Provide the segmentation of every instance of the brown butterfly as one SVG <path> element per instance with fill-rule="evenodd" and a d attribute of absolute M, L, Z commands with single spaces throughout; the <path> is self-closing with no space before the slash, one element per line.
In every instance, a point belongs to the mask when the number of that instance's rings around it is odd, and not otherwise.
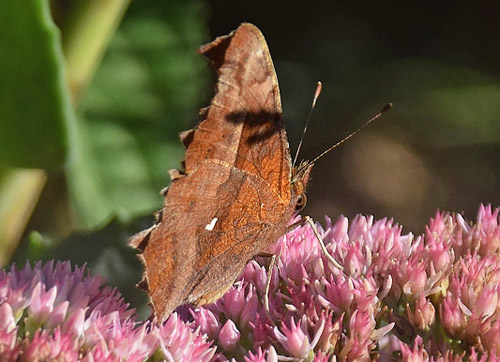
<path fill-rule="evenodd" d="M 258 28 L 251 24 L 243 23 L 233 32 L 201 47 L 200 52 L 213 63 L 218 73 L 217 91 L 210 106 L 201 112 L 202 120 L 197 128 L 181 133 L 181 140 L 187 149 L 183 164 L 186 171 L 170 170 L 172 181 L 164 193 L 165 201 L 156 224 L 133 237 L 130 244 L 139 250 L 145 270 L 140 286 L 148 292 L 155 315 L 161 323 L 180 305 L 188 303 L 202 305 L 214 301 L 224 294 L 240 274 L 248 261 L 259 255 L 268 255 L 270 246 L 285 234 L 293 213 L 303 206 L 304 193 L 314 161 L 349 137 L 335 145 L 313 160 L 296 168 L 292 166 L 288 143 L 284 127 L 278 81 L 266 41 Z"/>
<path fill-rule="evenodd" d="M 145 269 L 142 285 L 149 295 L 151 304 L 158 319 L 163 322 L 175 308 L 186 303 L 201 305 L 209 303 L 219 298 L 241 273 L 247 262 L 258 255 L 268 253 L 268 248 L 286 232 L 288 224 L 300 201 L 306 187 L 312 164 L 296 172 L 292 170 L 290 153 L 284 127 L 278 82 L 267 44 L 260 30 L 252 24 L 244 23 L 228 36 L 223 36 L 200 48 L 200 53 L 212 61 L 218 73 L 217 90 L 209 108 L 202 110 L 202 122 L 194 129 L 181 133 L 181 139 L 187 149 L 184 162 L 185 172 L 171 171 L 172 181 L 165 193 L 165 202 L 155 226 L 134 236 L 130 244 L 137 248 Z"/>

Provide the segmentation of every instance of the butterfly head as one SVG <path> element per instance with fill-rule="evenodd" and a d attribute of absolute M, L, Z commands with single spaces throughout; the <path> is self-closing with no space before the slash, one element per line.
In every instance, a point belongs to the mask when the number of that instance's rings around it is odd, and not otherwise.
<path fill-rule="evenodd" d="M 295 205 L 295 210 L 298 211 L 302 210 L 306 206 L 307 198 L 305 193 L 309 179 L 313 164 L 304 161 L 299 164 L 301 165 L 292 168 L 291 186 L 292 194 L 292 201 Z"/>

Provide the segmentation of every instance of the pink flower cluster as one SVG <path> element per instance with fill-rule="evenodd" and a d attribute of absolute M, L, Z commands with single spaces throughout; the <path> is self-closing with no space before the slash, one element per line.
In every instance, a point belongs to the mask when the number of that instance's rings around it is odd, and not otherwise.
<path fill-rule="evenodd" d="M 268 297 L 269 308 L 264 307 L 267 278 L 266 259 L 249 262 L 241 279 L 222 298 L 212 305 L 192 311 L 194 322 L 218 347 L 218 360 L 272 361 L 283 360 L 330 361 L 332 356 L 341 361 L 395 360 L 412 361 L 493 361 L 500 358 L 500 319 L 500 226 L 499 211 L 481 205 L 475 225 L 467 223 L 462 216 L 437 212 L 423 236 L 403 235 L 401 227 L 386 219 L 374 221 L 372 217 L 358 216 L 349 224 L 347 218 L 342 217 L 333 224 L 327 219 L 325 228 L 317 227 L 329 252 L 342 267 L 338 267 L 324 255 L 309 225 L 296 229 L 282 238 L 275 248 L 279 257 L 272 274 Z"/>
<path fill-rule="evenodd" d="M 84 276 L 84 268 L 72 270 L 69 263 L 51 263 L 0 272 L 0 360 L 121 361 L 167 360 L 172 361 L 341 361 L 395 360 L 410 361 L 500 361 L 500 313 L 500 210 L 481 206 L 475 224 L 469 223 L 459 214 L 436 213 L 423 235 L 402 234 L 402 227 L 386 219 L 374 221 L 372 217 L 358 216 L 350 223 L 343 216 L 333 224 L 328 218 L 324 228 L 316 225 L 330 255 L 325 256 L 310 225 L 297 228 L 282 238 L 275 246 L 277 257 L 267 293 L 269 258 L 259 258 L 248 263 L 241 278 L 220 300 L 206 307 L 191 309 L 181 318 L 175 312 L 161 327 L 149 322 L 139 323 L 116 291 L 102 286 L 100 277 Z"/>
<path fill-rule="evenodd" d="M 83 267 L 72 270 L 69 262 L 48 263 L 43 268 L 39 262 L 32 269 L 28 263 L 22 270 L 12 267 L 10 271 L 0 271 L 0 362 L 17 361 L 124 361 L 131 362 L 152 359 L 175 361 L 189 360 L 208 361 L 212 359 L 216 351 L 205 338 L 174 314 L 170 317 L 167 323 L 160 327 L 147 323 L 138 323 L 134 321 L 133 310 L 128 308 L 116 290 L 102 286 L 103 280 L 98 276 L 87 276 Z"/>

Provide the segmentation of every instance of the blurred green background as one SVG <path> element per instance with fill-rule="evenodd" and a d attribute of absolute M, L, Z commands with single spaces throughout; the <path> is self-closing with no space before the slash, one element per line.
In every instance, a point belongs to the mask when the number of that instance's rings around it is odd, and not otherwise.
<path fill-rule="evenodd" d="M 179 167 L 184 153 L 176 134 L 198 123 L 198 109 L 208 104 L 214 90 L 214 75 L 196 51 L 197 47 L 236 28 L 243 20 L 255 23 L 266 36 L 280 81 L 285 121 L 293 154 L 309 111 L 317 80 L 323 81 L 323 92 L 316 107 L 300 158 L 310 159 L 360 126 L 388 102 L 395 103 L 392 111 L 316 163 L 308 192 L 308 204 L 303 213 L 322 221 L 325 214 L 335 219 L 341 214 L 351 217 L 358 213 L 394 218 L 408 232 L 420 233 L 436 209 L 462 212 L 473 219 L 480 202 L 499 205 L 500 105 L 500 3 L 492 1 L 433 2 L 361 1 L 245 1 L 75 0 L 5 0 L 0 5 L 0 265 L 29 260 L 69 259 L 77 264 L 88 263 L 93 273 L 105 274 L 112 285 L 117 285 L 134 306 L 144 306 L 144 295 L 133 287 L 140 278 L 140 266 L 126 242 L 130 235 L 149 226 L 163 201 L 158 192 L 169 183 L 167 169 Z"/>

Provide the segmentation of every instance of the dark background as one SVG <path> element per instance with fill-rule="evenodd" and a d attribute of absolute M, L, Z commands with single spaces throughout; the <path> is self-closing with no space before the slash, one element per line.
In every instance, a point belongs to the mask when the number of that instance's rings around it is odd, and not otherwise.
<path fill-rule="evenodd" d="M 480 202 L 499 204 L 499 172 L 500 90 L 499 83 L 500 45 L 500 5 L 494 1 L 433 2 L 314 1 L 305 3 L 293 1 L 244 1 L 229 7 L 228 1 L 211 1 L 210 6 L 209 28 L 212 35 L 225 34 L 243 21 L 254 22 L 266 36 L 280 81 L 286 124 L 293 154 L 310 107 L 316 81 L 323 81 L 323 91 L 313 116 L 301 156 L 310 159 L 351 132 L 377 112 L 385 103 L 394 102 L 394 108 L 374 124 L 317 163 L 308 191 L 309 201 L 305 212 L 320 221 L 325 213 L 334 218 L 341 214 L 351 217 L 357 213 L 372 214 L 377 218 L 390 217 L 403 224 L 407 231 L 422 232 L 425 224 L 437 209 L 464 212 L 468 218 L 474 218 Z"/>

